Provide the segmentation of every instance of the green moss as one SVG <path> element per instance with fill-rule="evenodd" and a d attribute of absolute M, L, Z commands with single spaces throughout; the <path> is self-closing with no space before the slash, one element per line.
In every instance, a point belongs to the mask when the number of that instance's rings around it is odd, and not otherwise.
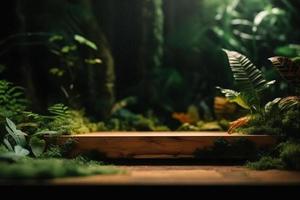
<path fill-rule="evenodd" d="M 300 143 L 293 142 L 287 141 L 289 142 L 282 143 L 280 146 L 280 157 L 285 164 L 287 169 L 300 170 Z"/>
<path fill-rule="evenodd" d="M 285 166 L 283 162 L 280 158 L 273 158 L 269 156 L 267 156 L 260 158 L 258 161 L 254 162 L 248 162 L 245 166 L 251 169 L 260 170 L 277 169 L 282 169 L 286 168 L 283 166 Z"/>
<path fill-rule="evenodd" d="M 300 170 L 300 143 L 296 141 L 286 141 L 288 142 L 283 142 L 279 144 L 276 148 L 269 152 L 269 155 L 263 156 L 257 161 L 255 162 L 248 162 L 246 166 L 252 169 L 260 170 L 275 169 L 283 169 L 296 170 Z"/>
<path fill-rule="evenodd" d="M 258 114 L 257 115 L 253 115 L 251 119 L 248 124 L 247 124 L 242 127 L 237 129 L 237 132 L 244 133 L 242 134 L 256 135 L 265 134 L 272 135 L 276 135 L 278 136 L 283 134 L 281 123 L 281 119 L 279 115 L 276 115 L 268 117 L 263 117 L 262 115 Z"/>
<path fill-rule="evenodd" d="M 296 109 L 294 110 L 290 110 L 283 114 L 282 117 L 283 117 L 282 120 L 283 132 L 284 132 L 286 136 L 294 138 L 300 138 L 300 110 L 296 110 Z"/>
<path fill-rule="evenodd" d="M 101 163 L 94 162 L 88 162 L 83 160 L 77 159 L 72 160 L 51 158 L 49 159 L 39 159 L 25 158 L 14 163 L 0 162 L 0 178 L 3 179 L 47 179 L 63 177 L 81 176 L 85 176 L 101 174 L 113 174 L 120 173 L 121 171 L 111 166 L 102 166 Z"/>
<path fill-rule="evenodd" d="M 277 112 L 269 114 L 262 116 L 262 114 L 258 114 L 254 116 L 252 116 L 252 118 L 248 124 L 236 130 L 239 132 L 247 134 L 263 134 L 274 135 L 283 137 L 288 138 L 300 138 L 300 110 L 294 109 L 292 109 L 282 113 Z"/>

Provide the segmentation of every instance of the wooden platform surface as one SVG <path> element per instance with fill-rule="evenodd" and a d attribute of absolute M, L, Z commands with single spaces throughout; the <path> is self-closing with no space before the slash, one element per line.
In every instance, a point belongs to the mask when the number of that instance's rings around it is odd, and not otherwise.
<path fill-rule="evenodd" d="M 48 184 L 57 185 L 300 185 L 300 172 L 272 170 L 260 171 L 251 170 L 240 166 L 152 166 L 146 165 L 144 166 L 120 166 L 120 168 L 126 170 L 127 174 L 115 175 L 104 175 L 87 177 L 58 179 L 48 182 Z"/>
<path fill-rule="evenodd" d="M 255 143 L 259 147 L 266 147 L 274 145 L 276 142 L 276 138 L 266 135 L 255 135 L 229 134 L 225 132 L 99 132 L 97 133 L 92 133 L 76 135 L 69 135 L 58 137 L 57 140 L 58 144 L 62 144 L 69 139 L 72 139 L 76 141 L 76 145 L 72 152 L 74 156 L 85 152 L 94 151 L 106 156 L 106 158 L 119 159 L 160 158 L 194 158 L 194 154 L 197 149 L 201 149 L 213 146 L 214 143 L 217 139 L 222 138 L 230 142 L 241 138 L 245 138 Z"/>

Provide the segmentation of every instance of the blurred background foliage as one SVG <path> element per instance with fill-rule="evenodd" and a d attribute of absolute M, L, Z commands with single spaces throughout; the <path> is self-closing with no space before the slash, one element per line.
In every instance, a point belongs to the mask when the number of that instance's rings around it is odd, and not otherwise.
<path fill-rule="evenodd" d="M 0 23 L 2 27 L 0 37 L 0 78 L 8 80 L 24 87 L 33 111 L 45 112 L 52 103 L 62 102 L 74 109 L 84 109 L 91 119 L 101 120 L 124 113 L 118 107 L 151 117 L 156 116 L 160 122 L 174 128 L 181 123 L 174 118 L 174 113 L 198 111 L 196 119 L 209 121 L 217 118 L 214 108 L 216 100 L 215 96 L 219 94 L 215 87 L 219 85 L 230 89 L 233 85 L 232 75 L 222 48 L 233 50 L 243 53 L 265 72 L 268 80 L 275 79 L 279 81 L 268 95 L 275 97 L 289 94 L 289 87 L 272 68 L 266 59 L 275 55 L 295 57 L 300 55 L 300 18 L 299 14 L 300 2 L 296 0 L 135 0 L 122 1 L 117 0 L 10 0 L 8 5 L 1 7 Z"/>

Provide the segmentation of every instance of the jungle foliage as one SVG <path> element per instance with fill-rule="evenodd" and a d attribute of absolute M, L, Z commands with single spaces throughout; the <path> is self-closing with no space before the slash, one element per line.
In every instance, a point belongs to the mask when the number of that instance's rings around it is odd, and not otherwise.
<path fill-rule="evenodd" d="M 299 79 L 300 33 L 299 2 L 290 0 L 190 0 L 188 4 L 186 0 L 134 0 L 130 1 L 108 0 L 97 1 L 85 0 L 62 1 L 58 0 L 30 0 L 24 1 L 12 0 L 9 7 L 4 7 L 0 19 L 6 28 L 0 36 L 0 135 L 5 153 L 1 155 L 4 159 L 21 163 L 45 163 L 32 158 L 57 157 L 62 154 L 54 148 L 47 150 L 43 135 L 75 134 L 99 131 L 166 131 L 170 130 L 185 131 L 217 131 L 240 132 L 248 134 L 268 134 L 280 136 L 284 143 L 280 146 L 277 154 L 267 154 L 253 167 L 264 169 L 272 167 L 298 169 L 298 160 L 293 156 L 298 155 L 298 146 L 300 120 Z M 208 150 L 207 154 L 232 153 L 236 149 L 242 150 L 242 145 L 234 145 L 218 141 L 215 149 Z M 233 89 L 224 89 L 220 87 L 216 90 L 215 85 Z M 58 165 L 65 161 L 53 160 Z M 6 19 L 12 19 L 14 23 L 8 23 Z M 60 176 L 59 173 L 46 176 Z"/>
<path fill-rule="evenodd" d="M 299 140 L 300 122 L 300 100 L 299 96 L 290 96 L 274 99 L 264 104 L 263 96 L 261 92 L 269 87 L 275 81 L 267 82 L 263 77 L 262 72 L 255 67 L 247 57 L 239 53 L 225 50 L 228 57 L 230 66 L 237 86 L 239 88 L 239 92 L 218 87 L 225 95 L 229 100 L 237 103 L 244 108 L 250 111 L 249 115 L 232 122 L 229 129 L 229 133 L 236 131 L 248 134 L 268 134 L 275 135 L 281 138 L 282 142 L 276 148 L 277 154 L 267 155 L 262 155 L 258 162 L 248 163 L 249 168 L 262 169 L 276 168 L 281 169 L 299 169 L 298 150 L 300 144 L 297 141 Z M 294 95 L 298 95 L 299 82 L 300 78 L 300 66 L 297 62 L 285 57 L 273 57 L 269 59 L 274 67 L 280 74 L 294 89 Z"/>

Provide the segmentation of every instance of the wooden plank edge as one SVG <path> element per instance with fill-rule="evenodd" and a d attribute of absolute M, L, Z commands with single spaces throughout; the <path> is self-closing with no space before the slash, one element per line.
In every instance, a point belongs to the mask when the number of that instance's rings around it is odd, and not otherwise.
<path fill-rule="evenodd" d="M 145 135 L 145 132 L 131 133 L 133 132 L 124 132 L 117 135 L 109 135 L 101 133 L 96 133 L 75 135 L 55 137 L 55 143 L 60 145 L 64 143 L 69 139 L 74 140 L 76 144 L 70 155 L 75 156 L 82 153 L 95 152 L 106 158 L 117 159 L 136 159 L 153 158 L 157 159 L 161 158 L 163 159 L 170 158 L 174 159 L 183 158 L 194 158 L 196 150 L 212 147 L 217 139 L 224 139 L 229 142 L 237 141 L 237 139 L 244 138 L 256 144 L 260 148 L 268 148 L 276 145 L 277 141 L 277 138 L 269 135 L 238 135 L 236 134 L 232 135 L 221 133 L 208 133 L 210 134 L 193 133 L 186 134 L 175 132 L 170 132 L 166 136 L 166 132 L 162 133 L 156 132 L 155 134 L 147 133 L 152 136 Z M 52 140 L 49 137 L 47 141 Z"/>

